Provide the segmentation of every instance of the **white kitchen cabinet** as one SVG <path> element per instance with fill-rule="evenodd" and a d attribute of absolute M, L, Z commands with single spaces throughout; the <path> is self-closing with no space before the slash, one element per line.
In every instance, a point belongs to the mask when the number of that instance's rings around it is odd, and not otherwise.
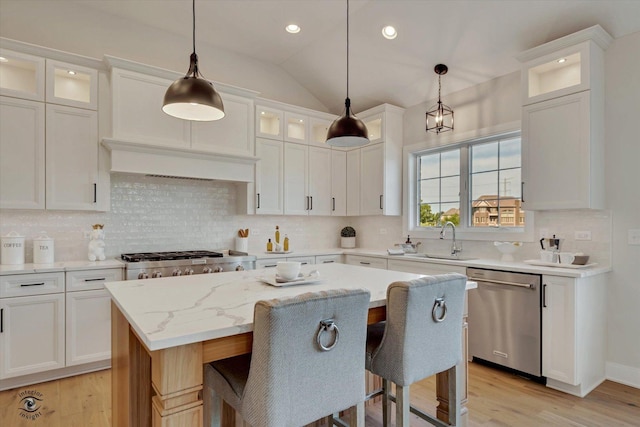
<path fill-rule="evenodd" d="M 105 189 L 98 189 L 98 117 L 96 111 L 51 104 L 47 104 L 46 113 L 47 120 L 46 129 L 46 205 L 47 209 L 98 210 L 97 198 L 99 190 L 109 191 Z"/>
<path fill-rule="evenodd" d="M 65 307 L 64 302 L 64 273 L 23 274 L 0 276 L 0 379 L 10 378 L 63 367 L 65 362 L 64 339 L 65 335 L 64 326 Z"/>
<path fill-rule="evenodd" d="M 66 293 L 66 366 L 70 366 L 110 359 L 111 355 L 111 325 L 110 296 L 105 289 L 84 291 Z"/>
<path fill-rule="evenodd" d="M 327 118 L 311 117 L 309 119 L 309 139 L 308 141 L 309 145 L 314 145 L 327 148 L 326 139 L 328 130 L 332 123 L 334 119 L 327 116 Z M 333 150 L 340 147 L 332 147 Z"/>
<path fill-rule="evenodd" d="M 347 216 L 360 216 L 360 190 L 361 186 L 360 179 L 360 169 L 361 149 L 354 149 L 346 153 L 346 164 L 347 168 L 346 175 L 346 190 L 347 194 L 346 211 Z"/>
<path fill-rule="evenodd" d="M 306 115 L 285 111 L 284 114 L 284 140 L 288 142 L 307 143 L 309 138 L 309 120 Z"/>
<path fill-rule="evenodd" d="M 284 150 L 284 215 L 308 215 L 311 203 L 307 192 L 308 186 L 308 148 L 306 145 L 290 143 L 285 143 Z"/>
<path fill-rule="evenodd" d="M 331 172 L 330 176 L 331 182 L 331 216 L 347 216 L 347 152 L 335 150 L 331 150 L 330 168 Z M 326 171 L 324 171 L 324 175 L 326 176 Z"/>
<path fill-rule="evenodd" d="M 526 51 L 518 56 L 522 63 L 522 207 L 527 210 L 579 209 L 585 208 L 605 209 L 604 146 L 604 51 L 612 39 L 601 27 L 595 26 Z"/>
<path fill-rule="evenodd" d="M 224 101 L 225 117 L 220 120 L 205 122 L 192 122 L 191 137 L 191 148 L 199 150 L 233 154 L 253 155 L 254 151 L 255 140 L 253 123 L 254 105 L 253 99 L 236 95 L 224 93 Z"/>
<path fill-rule="evenodd" d="M 466 267 L 446 264 L 435 263 L 431 263 L 420 260 L 410 261 L 412 260 L 394 259 L 389 259 L 387 263 L 387 269 L 397 271 L 420 274 L 433 275 L 452 273 L 457 273 L 466 275 Z"/>
<path fill-rule="evenodd" d="M 340 254 L 330 254 L 326 255 L 316 255 L 315 258 L 315 263 L 318 264 L 338 263 L 342 263 L 342 258 L 344 257 Z"/>
<path fill-rule="evenodd" d="M 284 261 L 287 259 L 285 258 L 264 258 L 260 259 L 256 259 L 256 269 L 270 268 L 274 268 L 277 266 L 277 262 L 280 261 Z"/>
<path fill-rule="evenodd" d="M 308 169 L 308 183 L 307 192 L 310 202 L 308 214 L 315 216 L 327 216 L 332 215 L 334 203 L 333 204 L 332 186 L 334 176 L 333 172 L 332 155 L 333 151 L 328 148 L 323 148 L 312 146 L 308 146 L 308 159 L 307 163 Z"/>
<path fill-rule="evenodd" d="M 302 266 L 307 265 L 311 265 L 316 263 L 315 256 L 295 256 L 293 257 L 288 257 L 287 256 L 286 261 L 296 262 L 300 262 Z"/>
<path fill-rule="evenodd" d="M 379 143 L 366 146 L 360 149 L 361 154 L 360 201 L 360 215 L 382 215 L 384 211 L 384 166 L 384 143 Z"/>
<path fill-rule="evenodd" d="M 38 102 L 1 96 L 0 101 L 0 115 L 2 123 L 0 127 L 0 208 L 27 209 L 45 209 L 45 104 Z"/>
<path fill-rule="evenodd" d="M 46 59 L 46 102 L 51 103 L 86 109 L 97 110 L 98 106 L 98 71 L 94 69 L 64 62 Z"/>
<path fill-rule="evenodd" d="M 346 264 L 375 268 L 383 269 L 387 269 L 387 258 L 382 258 L 369 256 L 347 254 L 344 255 L 345 263 Z"/>
<path fill-rule="evenodd" d="M 605 379 L 606 323 L 606 286 L 602 275 L 579 278 L 560 277 L 543 275 L 542 326 L 542 373 L 547 379 L 547 386 L 582 397 L 591 391 Z"/>
<path fill-rule="evenodd" d="M 284 121 L 284 111 L 279 109 L 256 104 L 255 110 L 255 129 L 256 137 L 262 138 L 273 139 L 283 141 L 284 139 L 283 125 Z"/>
<path fill-rule="evenodd" d="M 255 186 L 256 196 L 256 214 L 276 215 L 284 213 L 284 146 L 282 141 L 263 139 L 256 139 L 256 156 L 260 159 L 256 164 L 256 182 Z"/>
<path fill-rule="evenodd" d="M 0 95 L 36 101 L 44 101 L 45 95 L 45 59 L 40 57 L 35 56 L 2 48 L 0 54 L 6 60 L 0 62 Z"/>

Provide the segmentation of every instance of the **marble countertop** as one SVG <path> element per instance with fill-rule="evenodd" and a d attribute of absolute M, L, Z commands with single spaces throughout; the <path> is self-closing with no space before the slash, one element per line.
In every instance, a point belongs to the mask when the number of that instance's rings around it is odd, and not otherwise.
<path fill-rule="evenodd" d="M 275 275 L 274 269 L 261 269 L 249 271 L 125 281 L 105 283 L 105 287 L 144 345 L 151 351 L 252 331 L 253 311 L 256 300 L 294 296 L 302 293 L 339 288 L 367 288 L 371 293 L 371 307 L 384 306 L 387 286 L 394 281 L 413 280 L 421 275 L 340 264 L 327 264 L 302 267 L 303 274 L 317 268 L 320 274 L 320 281 L 314 284 L 280 287 L 271 286 L 260 281 L 257 277 Z M 467 290 L 477 286 L 474 282 L 468 282 Z"/>
<path fill-rule="evenodd" d="M 18 264 L 14 265 L 4 264 L 0 265 L 0 276 L 5 275 L 18 274 L 41 273 L 73 271 L 112 268 L 124 268 L 124 264 L 118 260 L 114 259 L 107 259 L 103 261 L 75 261 L 57 262 L 49 264 L 35 264 L 31 263 L 25 264 Z"/>

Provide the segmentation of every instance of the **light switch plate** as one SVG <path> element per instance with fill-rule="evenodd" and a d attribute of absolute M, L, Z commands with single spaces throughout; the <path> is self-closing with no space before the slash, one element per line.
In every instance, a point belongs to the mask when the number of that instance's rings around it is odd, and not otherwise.
<path fill-rule="evenodd" d="M 640 229 L 629 229 L 628 232 L 628 244 L 631 245 L 640 245 Z"/>

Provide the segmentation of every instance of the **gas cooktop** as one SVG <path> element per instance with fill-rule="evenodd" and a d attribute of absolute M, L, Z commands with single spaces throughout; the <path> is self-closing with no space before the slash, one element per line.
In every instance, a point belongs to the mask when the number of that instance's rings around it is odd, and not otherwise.
<path fill-rule="evenodd" d="M 129 262 L 159 261 L 172 260 L 197 259 L 202 258 L 212 258 L 223 257 L 224 253 L 209 251 L 176 251 L 172 252 L 159 252 L 133 253 L 121 254 L 122 260 Z"/>

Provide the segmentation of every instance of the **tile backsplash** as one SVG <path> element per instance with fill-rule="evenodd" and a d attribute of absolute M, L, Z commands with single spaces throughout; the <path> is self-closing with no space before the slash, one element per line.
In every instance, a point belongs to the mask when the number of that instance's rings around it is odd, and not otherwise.
<path fill-rule="evenodd" d="M 339 234 L 342 227 L 352 225 L 357 231 L 357 247 L 383 250 L 407 239 L 402 234 L 402 221 L 400 217 L 327 217 L 240 215 L 236 212 L 236 183 L 165 178 L 123 174 L 111 174 L 111 212 L 52 211 L 46 210 L 0 210 L 0 236 L 15 231 L 26 237 L 25 262 L 33 262 L 33 237 L 44 231 L 55 240 L 55 261 L 68 261 L 86 259 L 89 239 L 85 236 L 96 222 L 105 225 L 105 252 L 108 257 L 117 257 L 120 253 L 178 250 L 209 250 L 233 248 L 238 229 L 250 228 L 249 251 L 253 253 L 265 252 L 267 239 L 273 238 L 276 224 L 280 227 L 281 236 L 289 235 L 292 251 L 304 249 L 322 249 L 339 247 Z M 535 213 L 535 236 L 540 236 L 540 231 L 545 230 L 563 239 L 562 250 L 583 252 L 591 256 L 590 262 L 610 264 L 611 230 L 611 211 L 572 210 Z M 463 241 L 465 255 L 499 260 L 500 255 L 491 242 Z M 539 244 L 537 239 L 532 243 L 527 243 L 514 255 L 517 260 L 538 258 Z M 450 242 L 437 240 L 421 240 L 430 252 L 446 251 Z M 575 231 L 591 231 L 590 241 L 575 241 Z"/>

